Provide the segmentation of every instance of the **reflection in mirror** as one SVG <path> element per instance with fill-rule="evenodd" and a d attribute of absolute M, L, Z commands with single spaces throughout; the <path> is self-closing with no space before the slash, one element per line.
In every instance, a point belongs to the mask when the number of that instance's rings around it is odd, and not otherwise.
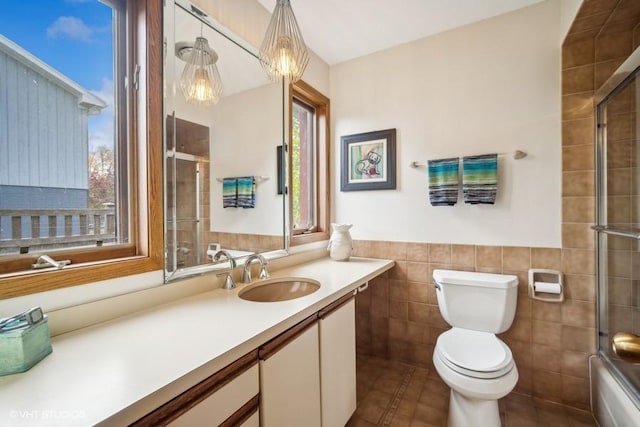
<path fill-rule="evenodd" d="M 167 265 L 177 267 L 192 267 L 201 263 L 202 259 L 199 249 L 201 240 L 200 217 L 202 209 L 201 204 L 201 189 L 208 176 L 209 150 L 209 128 L 199 124 L 171 117 L 166 120 L 167 135 L 175 135 L 175 138 L 167 139 L 167 148 L 173 153 L 166 161 L 166 173 L 175 185 L 167 185 L 165 197 L 169 200 L 174 200 L 173 209 L 169 220 L 175 233 L 168 233 L 167 238 L 167 246 L 176 250 L 167 252 Z M 175 146 L 171 145 L 175 140 Z"/>
<path fill-rule="evenodd" d="M 188 2 L 176 0 L 165 5 L 165 31 L 167 42 L 164 76 L 166 92 L 164 101 L 165 121 L 165 207 L 166 281 L 215 269 L 230 268 L 226 256 L 214 261 L 214 255 L 222 249 L 240 261 L 248 254 L 269 252 L 273 256 L 286 254 L 284 230 L 284 194 L 278 194 L 277 166 L 278 162 L 276 146 L 283 144 L 284 135 L 283 118 L 283 84 L 270 82 L 261 67 L 255 49 Z M 191 73 L 190 88 L 180 79 L 192 53 L 183 51 L 198 49 L 193 45 L 199 37 L 205 38 L 209 48 L 200 53 L 200 64 L 215 63 L 218 76 L 202 67 Z M 187 100 L 185 96 L 206 94 L 213 78 L 220 79 L 222 94 L 217 101 Z"/>

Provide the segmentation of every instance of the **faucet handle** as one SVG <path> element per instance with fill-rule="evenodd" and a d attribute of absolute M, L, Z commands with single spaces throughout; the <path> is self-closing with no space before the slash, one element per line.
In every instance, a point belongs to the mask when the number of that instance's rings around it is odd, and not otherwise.
<path fill-rule="evenodd" d="M 236 288 L 236 285 L 232 277 L 230 272 L 222 272 L 224 273 L 219 273 L 215 275 L 219 277 L 226 276 L 222 289 L 229 290 Z"/>
<path fill-rule="evenodd" d="M 267 279 L 271 276 L 270 275 L 267 269 L 267 263 L 266 261 L 261 265 L 259 275 L 260 280 L 261 279 Z"/>

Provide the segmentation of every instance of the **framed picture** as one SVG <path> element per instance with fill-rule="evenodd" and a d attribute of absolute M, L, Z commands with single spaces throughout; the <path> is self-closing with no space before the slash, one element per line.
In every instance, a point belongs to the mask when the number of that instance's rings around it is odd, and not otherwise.
<path fill-rule="evenodd" d="M 342 155 L 341 160 L 341 191 L 383 190 L 396 188 L 396 128 L 365 133 L 343 136 L 341 138 Z"/>

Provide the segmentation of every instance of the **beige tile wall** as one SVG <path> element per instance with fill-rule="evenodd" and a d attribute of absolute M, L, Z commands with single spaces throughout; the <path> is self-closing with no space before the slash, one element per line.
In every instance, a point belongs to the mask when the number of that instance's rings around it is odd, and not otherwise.
<path fill-rule="evenodd" d="M 502 337 L 512 350 L 520 373 L 520 379 L 515 389 L 520 392 L 582 408 L 588 408 L 588 354 L 595 352 L 595 286 L 592 274 L 583 274 L 593 270 L 593 259 L 568 250 L 548 248 L 509 247 L 366 241 L 355 241 L 353 255 L 390 258 L 396 260 L 396 266 L 389 273 L 370 282 L 370 291 L 357 295 L 357 344 L 359 353 L 373 355 L 430 367 L 433 348 L 438 335 L 449 327 L 440 314 L 431 278 L 433 269 L 441 268 L 513 274 L 519 277 L 519 293 L 516 317 L 512 326 Z M 536 301 L 528 297 L 528 268 L 551 268 L 565 271 L 567 299 L 563 304 Z"/>
<path fill-rule="evenodd" d="M 594 93 L 640 42 L 640 3 L 636 0 L 585 0 L 570 30 L 562 49 L 562 248 L 538 248 L 367 241 L 355 241 L 355 255 L 396 259 L 397 267 L 370 283 L 370 291 L 357 296 L 357 343 L 359 352 L 414 363 L 421 366 L 430 366 L 434 343 L 440 333 L 448 327 L 440 315 L 430 277 L 434 268 L 444 268 L 513 274 L 520 278 L 518 305 L 513 325 L 502 337 L 512 350 L 520 373 L 516 391 L 578 408 L 589 409 L 588 356 L 596 351 L 596 300 L 594 235 L 590 228 L 595 220 Z M 527 295 L 528 268 L 549 268 L 563 270 L 566 289 L 566 300 L 560 304 L 532 300 Z M 617 258 L 618 269 L 631 270 L 633 260 L 640 266 L 640 257 L 629 248 L 622 248 L 628 254 Z M 630 276 L 625 276 L 615 288 L 618 301 L 627 301 L 631 294 Z M 609 184 L 616 191 L 626 191 L 630 184 L 623 175 L 631 171 L 621 170 L 622 178 Z M 628 200 L 624 200 L 611 211 L 618 216 L 622 211 Z"/>
<path fill-rule="evenodd" d="M 203 241 L 201 250 L 205 253 L 209 243 L 220 243 L 222 247 L 229 249 L 233 249 L 257 252 L 261 252 L 281 249 L 284 247 L 282 235 L 265 235 L 242 233 L 233 233 L 205 231 L 203 235 Z"/>

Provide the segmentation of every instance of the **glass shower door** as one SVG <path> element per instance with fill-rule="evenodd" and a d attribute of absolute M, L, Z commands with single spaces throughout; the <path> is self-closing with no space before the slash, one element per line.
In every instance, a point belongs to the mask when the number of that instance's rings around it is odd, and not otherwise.
<path fill-rule="evenodd" d="M 208 230 L 209 222 L 209 209 L 208 205 L 209 193 L 209 150 L 210 128 L 172 116 L 166 118 L 166 138 L 165 171 L 166 177 L 165 200 L 167 216 L 165 235 L 166 239 L 166 257 L 165 268 L 168 275 L 180 269 L 201 265 L 205 259 L 205 248 L 202 242 L 202 234 Z"/>
<path fill-rule="evenodd" d="M 640 408 L 640 364 L 640 306 L 640 140 L 640 116 L 637 111 L 640 100 L 640 83 L 637 78 L 640 69 L 636 68 L 628 71 L 626 78 L 622 79 L 603 96 L 597 107 L 597 151 L 596 159 L 597 181 L 596 185 L 597 205 L 596 225 L 593 229 L 597 230 L 598 327 L 599 353 L 636 403 Z"/>

